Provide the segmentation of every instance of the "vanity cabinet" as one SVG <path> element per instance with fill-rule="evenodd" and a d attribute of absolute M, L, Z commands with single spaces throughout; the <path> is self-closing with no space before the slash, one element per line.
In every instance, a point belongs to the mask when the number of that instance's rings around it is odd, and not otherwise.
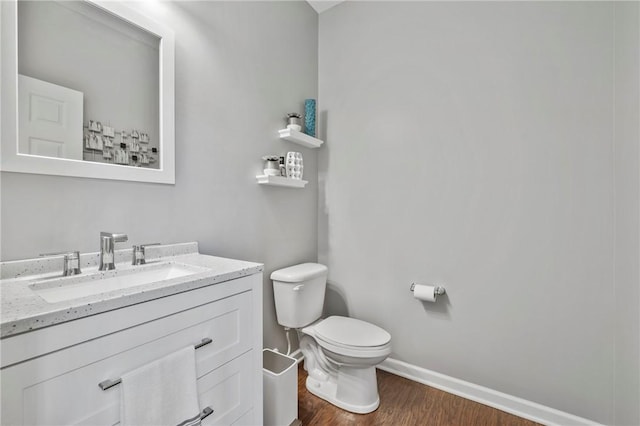
<path fill-rule="evenodd" d="M 196 350 L 197 385 L 201 410 L 209 406 L 214 412 L 203 420 L 203 425 L 262 424 L 262 274 L 255 274 L 162 298 L 2 339 L 2 399 L 1 424 L 6 425 L 114 425 L 120 421 L 120 384 L 104 390 L 97 385 L 102 381 L 118 379 L 123 374 L 186 346 L 197 344 L 207 338 L 213 341 Z"/>

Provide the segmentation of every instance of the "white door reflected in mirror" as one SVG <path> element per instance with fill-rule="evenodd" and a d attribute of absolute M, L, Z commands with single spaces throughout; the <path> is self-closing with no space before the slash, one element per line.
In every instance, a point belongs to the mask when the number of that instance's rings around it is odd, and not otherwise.
<path fill-rule="evenodd" d="M 19 90 L 18 102 L 19 106 L 19 151 L 26 154 L 79 160 L 83 160 L 83 93 L 78 91 L 19 74 L 18 84 Z"/>

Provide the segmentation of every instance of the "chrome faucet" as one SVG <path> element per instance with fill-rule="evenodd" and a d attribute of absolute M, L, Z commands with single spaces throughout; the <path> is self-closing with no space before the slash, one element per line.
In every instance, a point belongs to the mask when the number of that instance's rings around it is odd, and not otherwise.
<path fill-rule="evenodd" d="M 100 260 L 99 269 L 100 271 L 107 270 L 111 270 L 115 269 L 114 254 L 114 247 L 116 242 L 126 242 L 129 237 L 125 234 L 102 232 L 100 234 Z"/>

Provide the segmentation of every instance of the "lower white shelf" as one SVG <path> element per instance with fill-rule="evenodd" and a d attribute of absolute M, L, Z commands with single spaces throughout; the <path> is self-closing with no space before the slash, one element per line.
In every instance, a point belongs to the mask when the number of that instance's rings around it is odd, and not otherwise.
<path fill-rule="evenodd" d="M 256 178 L 258 184 L 275 186 L 279 186 L 295 188 L 304 188 L 308 181 L 298 179 L 294 179 L 278 176 L 261 175 L 257 175 Z"/>

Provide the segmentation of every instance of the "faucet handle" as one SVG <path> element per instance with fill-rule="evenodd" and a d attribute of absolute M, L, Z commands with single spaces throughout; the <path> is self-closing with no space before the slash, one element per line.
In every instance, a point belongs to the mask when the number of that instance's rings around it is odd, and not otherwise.
<path fill-rule="evenodd" d="M 133 252 L 132 265 L 141 265 L 146 263 L 145 254 L 145 247 L 159 245 L 162 243 L 148 243 L 140 245 L 133 245 Z"/>
<path fill-rule="evenodd" d="M 103 238 L 109 238 L 113 239 L 114 242 L 126 242 L 128 239 L 128 235 L 123 233 L 114 233 L 106 232 L 102 231 L 104 232 L 100 232 L 100 237 Z"/>
<path fill-rule="evenodd" d="M 80 262 L 80 251 L 69 251 L 67 252 L 61 252 L 40 254 L 39 257 L 56 256 L 64 256 L 63 261 L 63 276 L 77 275 L 81 273 Z"/>

